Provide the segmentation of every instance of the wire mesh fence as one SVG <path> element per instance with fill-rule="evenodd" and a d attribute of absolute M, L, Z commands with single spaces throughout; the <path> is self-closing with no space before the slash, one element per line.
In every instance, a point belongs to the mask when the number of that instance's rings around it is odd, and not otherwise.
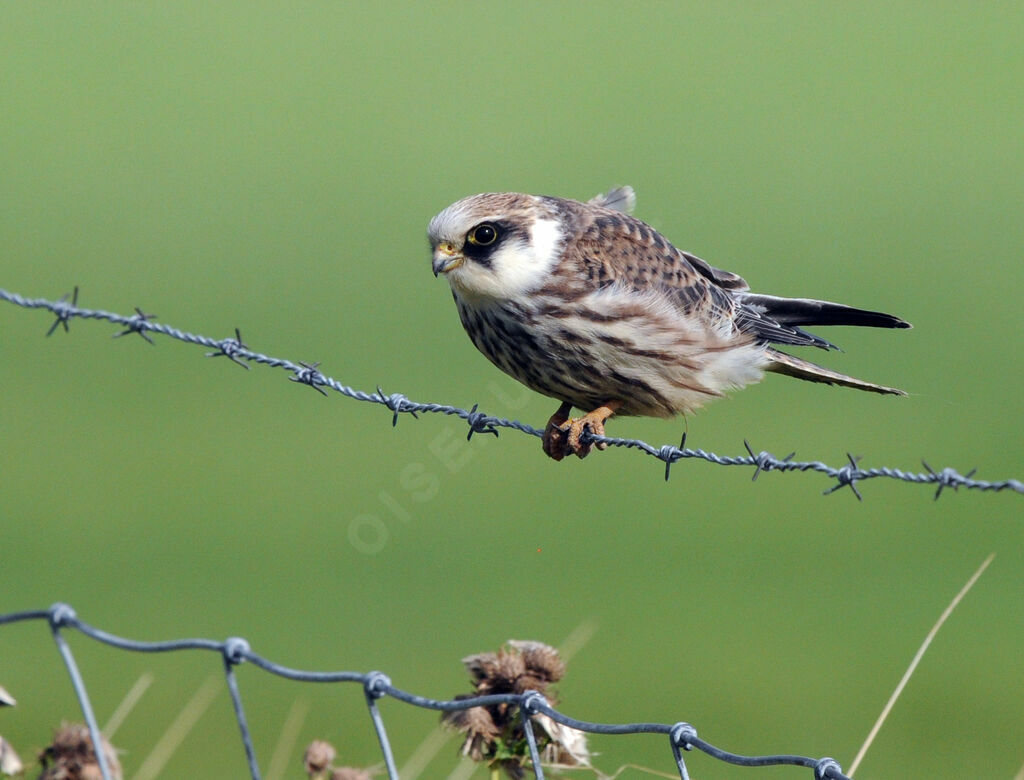
<path fill-rule="evenodd" d="M 52 335 L 59 327 L 68 332 L 72 319 L 101 320 L 123 327 L 113 337 L 136 334 L 152 344 L 152 333 L 208 348 L 207 357 L 223 357 L 246 369 L 253 363 L 289 371 L 291 381 L 309 386 L 326 396 L 329 389 L 351 399 L 386 406 L 392 413 L 392 424 L 396 426 L 400 415 L 440 414 L 459 417 L 468 424 L 467 439 L 476 434 L 498 435 L 499 429 L 510 429 L 541 438 L 543 431 L 521 421 L 488 415 L 475 405 L 469 409 L 447 404 L 416 402 L 401 393 L 387 393 L 379 387 L 373 392 L 354 389 L 321 372 L 318 363 L 307 363 L 269 356 L 249 348 L 243 341 L 239 329 L 230 337 L 218 339 L 191 333 L 155 320 L 155 316 L 137 308 L 132 316 L 78 307 L 78 287 L 57 301 L 41 298 L 29 298 L 0 288 L 0 300 L 28 309 L 43 309 L 56 316 L 46 335 Z M 975 469 L 963 474 L 951 467 L 935 469 L 923 461 L 924 473 L 889 467 L 861 468 L 858 457 L 848 454 L 846 464 L 836 467 L 820 461 L 796 461 L 794 452 L 780 459 L 768 451 L 756 451 L 745 441 L 746 455 L 724 456 L 702 449 L 686 447 L 685 433 L 679 445 L 654 446 L 638 439 L 598 436 L 586 431 L 581 438 L 582 443 L 603 443 L 609 446 L 642 452 L 664 463 L 664 478 L 668 480 L 672 465 L 681 460 L 696 459 L 717 465 L 754 467 L 753 480 L 764 472 L 818 472 L 835 481 L 824 493 L 828 495 L 847 486 L 858 499 L 862 497 L 857 485 L 867 480 L 880 478 L 934 486 L 936 499 L 948 488 L 999 492 L 1008 490 L 1024 495 L 1024 481 L 1013 479 L 994 481 L 974 479 Z"/>
<path fill-rule="evenodd" d="M 537 691 L 442 700 L 423 697 L 395 687 L 383 672 L 309 671 L 286 667 L 254 653 L 245 639 L 182 639 L 151 643 L 119 637 L 81 621 L 70 606 L 57 603 L 49 608 L 0 615 L 0 625 L 25 621 L 46 621 L 72 682 L 105 780 L 112 780 L 86 686 L 63 632 L 75 631 L 111 647 L 134 652 L 210 651 L 219 655 L 251 778 L 261 776 L 235 669 L 246 662 L 270 674 L 297 681 L 328 683 L 354 683 L 361 686 L 388 777 L 397 780 L 398 774 L 389 738 L 377 702 L 385 696 L 423 709 L 450 712 L 503 704 L 520 709 L 534 777 L 545 777 L 531 717 L 543 716 L 573 730 L 606 735 L 650 733 L 667 735 L 674 764 L 683 780 L 689 777 L 683 754 L 695 750 L 732 765 L 753 767 L 788 765 L 812 769 L 815 778 L 846 778 L 835 759 L 787 754 L 747 756 L 723 750 L 699 737 L 695 728 L 687 722 L 606 724 L 577 720 L 558 711 Z M 78 288 L 58 300 L 30 298 L 0 288 L 0 299 L 26 309 L 41 309 L 55 316 L 46 336 L 62 329 L 69 332 L 71 320 L 102 320 L 120 327 L 113 337 L 136 335 L 151 343 L 155 334 L 206 348 L 208 357 L 223 357 L 247 370 L 252 363 L 286 370 L 292 382 L 309 386 L 324 395 L 333 390 L 344 397 L 387 407 L 394 426 L 401 415 L 441 414 L 461 418 L 467 425 L 467 440 L 478 434 L 498 435 L 500 429 L 510 429 L 531 436 L 542 437 L 543 431 L 518 420 L 489 415 L 478 408 L 412 401 L 402 393 L 387 393 L 379 387 L 371 392 L 355 389 L 319 371 L 319 363 L 306 363 L 266 355 L 247 346 L 237 328 L 231 337 L 215 339 L 155 321 L 155 316 L 137 308 L 131 316 L 78 306 Z M 934 469 L 924 462 L 924 473 L 885 467 L 862 468 L 855 457 L 847 455 L 847 463 L 836 468 L 820 461 L 796 461 L 793 453 L 781 459 L 766 451 L 757 452 L 745 441 L 746 455 L 726 456 L 686 446 L 685 436 L 679 445 L 654 446 L 638 439 L 597 436 L 587 432 L 582 440 L 642 452 L 663 462 L 667 481 L 673 464 L 681 460 L 696 459 L 717 465 L 753 467 L 755 481 L 763 471 L 818 472 L 834 480 L 826 495 L 846 486 L 860 500 L 859 483 L 876 477 L 934 486 L 936 500 L 946 488 L 1024 493 L 1024 482 L 1014 479 L 995 481 L 975 479 L 973 470 L 965 474 L 951 468 Z"/>
<path fill-rule="evenodd" d="M 278 664 L 255 653 L 244 638 L 234 637 L 222 641 L 200 638 L 150 642 L 120 637 L 88 624 L 78 618 L 73 608 L 58 602 L 47 609 L 29 610 L 0 615 L 0 626 L 25 621 L 46 621 L 68 673 L 94 746 L 97 761 L 104 780 L 112 779 L 85 681 L 62 631 L 73 630 L 99 642 L 124 651 L 150 653 L 209 651 L 220 656 L 250 775 L 255 780 L 261 775 L 235 669 L 246 662 L 268 673 L 296 681 L 320 683 L 355 683 L 361 686 L 370 718 L 378 740 L 385 770 L 389 780 L 398 780 L 399 776 L 387 731 L 377 701 L 386 697 L 420 708 L 444 712 L 504 704 L 519 708 L 530 757 L 530 767 L 537 780 L 544 780 L 544 771 L 531 718 L 541 715 L 571 729 L 600 735 L 659 734 L 667 736 L 673 760 L 682 780 L 690 780 L 683 753 L 696 750 L 725 763 L 746 767 L 760 767 L 786 765 L 811 769 L 815 779 L 849 780 L 836 760 L 830 757 L 814 758 L 790 754 L 747 756 L 723 750 L 699 737 L 696 728 L 686 721 L 671 724 L 653 723 L 602 724 L 572 718 L 553 708 L 539 691 L 528 691 L 522 694 L 500 694 L 445 700 L 427 698 L 394 687 L 387 675 L 378 671 L 364 673 L 344 671 L 329 672 L 300 670 Z"/>

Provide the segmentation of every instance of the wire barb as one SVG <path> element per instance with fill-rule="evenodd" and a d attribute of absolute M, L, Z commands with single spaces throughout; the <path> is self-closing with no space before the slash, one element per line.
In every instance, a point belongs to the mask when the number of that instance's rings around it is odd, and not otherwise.
<path fill-rule="evenodd" d="M 311 387 L 321 394 L 326 397 L 329 394 L 322 388 L 328 384 L 325 377 L 318 369 L 320 365 L 320 361 L 313 363 L 300 362 L 293 370 L 294 376 L 288 378 L 292 381 L 307 385 Z"/>
<path fill-rule="evenodd" d="M 78 286 L 58 300 L 32 299 L 0 288 L 0 299 L 24 308 L 46 310 L 57 317 L 46 335 L 62 326 L 67 332 L 71 318 L 104 320 L 126 328 L 115 336 L 138 333 L 152 344 L 151 334 L 157 333 L 173 339 L 206 347 L 211 357 L 224 356 L 247 368 L 252 362 L 291 371 L 290 381 L 310 386 L 326 397 L 328 388 L 350 399 L 381 404 L 392 410 L 392 425 L 396 427 L 399 414 L 432 413 L 462 417 L 469 425 L 468 440 L 476 433 L 498 434 L 500 428 L 509 428 L 534 437 L 542 437 L 543 431 L 520 421 L 487 415 L 475 405 L 470 409 L 445 404 L 416 402 L 401 393 L 385 394 L 379 386 L 375 394 L 353 389 L 320 372 L 318 363 L 298 363 L 253 351 L 243 343 L 238 328 L 233 338 L 219 340 L 187 332 L 153 321 L 155 316 L 136 308 L 134 315 L 127 316 L 107 311 L 78 308 Z M 753 480 L 766 471 L 814 471 L 837 481 L 823 492 L 826 496 L 848 485 L 859 501 L 863 499 L 857 484 L 869 479 L 884 478 L 909 483 L 934 485 L 936 499 L 947 488 L 1024 494 L 1024 481 L 1013 479 L 990 481 L 974 479 L 975 469 L 964 475 L 949 467 L 936 471 L 925 463 L 925 473 L 912 473 L 889 467 L 859 468 L 859 459 L 847 454 L 848 464 L 837 468 L 820 461 L 794 461 L 795 452 L 781 459 L 764 450 L 757 452 L 744 440 L 747 455 L 727 456 L 699 449 L 687 449 L 685 432 L 678 447 L 667 445 L 656 447 L 638 439 L 597 436 L 587 429 L 580 441 L 640 451 L 664 463 L 666 482 L 670 475 L 672 465 L 683 459 L 696 459 L 720 466 L 754 466 Z"/>
<path fill-rule="evenodd" d="M 386 396 L 379 384 L 376 389 L 378 402 L 384 405 L 393 412 L 393 418 L 392 423 L 393 427 L 397 427 L 398 418 L 401 413 L 409 413 L 415 419 L 419 419 L 414 407 L 415 407 L 404 394 L 394 393 Z"/>
<path fill-rule="evenodd" d="M 65 332 L 69 333 L 69 322 L 72 316 L 74 316 L 77 305 L 79 288 L 76 284 L 71 295 L 71 304 L 66 303 L 70 294 L 66 293 L 56 302 L 52 311 L 56 315 L 56 319 L 45 335 L 48 337 L 54 333 L 58 326 L 62 326 Z"/>
<path fill-rule="evenodd" d="M 469 430 L 467 434 L 467 441 L 471 440 L 474 433 L 491 434 L 498 438 L 498 431 L 491 422 L 491 418 L 486 414 L 482 412 L 477 412 L 478 404 L 474 404 L 467 415 L 466 420 L 469 426 Z"/>
<path fill-rule="evenodd" d="M 756 454 L 754 453 L 748 440 L 744 439 L 744 445 L 756 469 L 750 481 L 756 481 L 759 475 L 763 472 L 785 468 L 784 464 L 788 464 L 796 454 L 795 451 L 786 456 L 780 461 L 767 451 L 762 451 Z"/>
<path fill-rule="evenodd" d="M 829 495 L 846 486 L 850 487 L 852 491 L 859 501 L 863 499 L 855 484 L 857 480 L 865 478 L 866 474 L 857 467 L 861 456 L 855 456 L 847 452 L 848 465 L 844 466 L 836 471 L 833 475 L 837 480 L 837 484 L 827 490 L 823 491 L 823 495 Z"/>
<path fill-rule="evenodd" d="M 134 307 L 135 315 L 127 319 L 125 323 L 126 329 L 120 332 L 113 334 L 113 338 L 118 338 L 133 333 L 137 333 L 146 341 L 152 345 L 156 344 L 146 332 L 147 326 L 152 320 L 158 317 L 154 314 L 148 314 L 144 312 L 138 307 Z"/>
<path fill-rule="evenodd" d="M 677 461 L 686 456 L 684 451 L 687 437 L 687 432 L 683 432 L 679 446 L 674 448 L 672 445 L 663 445 L 658 451 L 656 455 L 659 459 L 665 462 L 664 480 L 668 482 L 670 475 L 671 466 Z"/>
<path fill-rule="evenodd" d="M 239 359 L 239 355 L 248 351 L 247 345 L 243 342 L 239 328 L 235 328 L 235 338 L 229 337 L 217 342 L 217 350 L 205 353 L 207 357 L 216 357 L 225 356 L 233 363 L 249 370 L 251 366 Z"/>
<path fill-rule="evenodd" d="M 962 475 L 954 469 L 949 467 L 943 469 L 938 472 L 934 471 L 926 461 L 922 460 L 922 464 L 928 473 L 933 477 L 938 487 L 937 488 L 933 499 L 937 501 L 945 488 L 950 487 L 955 493 L 961 485 L 969 482 L 973 475 L 977 472 L 977 468 L 972 468 L 966 475 Z"/>

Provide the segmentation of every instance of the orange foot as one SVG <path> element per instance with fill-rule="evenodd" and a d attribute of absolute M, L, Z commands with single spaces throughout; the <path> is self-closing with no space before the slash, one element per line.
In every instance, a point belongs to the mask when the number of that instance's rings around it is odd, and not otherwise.
<path fill-rule="evenodd" d="M 548 422 L 543 437 L 543 448 L 545 453 L 554 460 L 559 461 L 569 454 L 574 454 L 581 458 L 586 457 L 595 445 L 600 451 L 608 448 L 606 443 L 585 444 L 580 441 L 585 430 L 589 430 L 593 435 L 605 436 L 604 422 L 622 405 L 620 401 L 610 401 L 581 417 L 573 419 L 568 418 L 572 405 L 564 402 Z"/>

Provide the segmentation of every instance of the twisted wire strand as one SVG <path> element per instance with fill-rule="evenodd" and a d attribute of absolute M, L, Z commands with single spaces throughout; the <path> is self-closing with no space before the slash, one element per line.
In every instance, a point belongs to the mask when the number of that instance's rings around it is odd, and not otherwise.
<path fill-rule="evenodd" d="M 150 333 L 209 348 L 208 357 L 225 357 L 246 369 L 251 362 L 291 372 L 289 380 L 310 386 L 326 396 L 328 388 L 352 399 L 386 406 L 392 413 L 392 424 L 396 426 L 400 415 L 439 414 L 459 417 L 468 424 L 467 439 L 476 434 L 497 434 L 502 427 L 540 438 L 544 431 L 521 421 L 488 415 L 474 405 L 471 410 L 447 404 L 416 402 L 401 393 L 385 393 L 379 386 L 374 393 L 355 389 L 321 372 L 318 363 L 305 363 L 270 356 L 251 349 L 244 343 L 237 328 L 233 337 L 218 339 L 188 332 L 157 321 L 137 307 L 133 316 L 78 307 L 78 287 L 58 300 L 31 298 L 0 288 L 0 299 L 25 309 L 44 309 L 57 317 L 46 334 L 50 335 L 60 328 L 68 331 L 72 319 L 102 320 L 124 327 L 115 338 L 135 333 L 151 343 Z M 1008 490 L 1024 495 L 1024 481 L 1013 479 L 994 481 L 974 479 L 975 469 L 963 474 L 949 467 L 936 470 L 923 461 L 925 472 L 912 472 L 890 467 L 860 468 L 858 457 L 848 454 L 845 466 L 833 467 L 821 461 L 793 461 L 794 453 L 780 459 L 768 451 L 757 452 L 745 441 L 747 455 L 725 456 L 704 450 L 686 447 L 685 434 L 679 446 L 665 445 L 657 447 L 638 439 L 598 436 L 587 431 L 580 439 L 585 443 L 603 443 L 613 447 L 638 450 L 663 462 L 667 482 L 673 464 L 683 459 L 697 459 L 718 465 L 754 467 L 754 481 L 763 472 L 818 472 L 834 480 L 834 484 L 823 492 L 828 495 L 848 486 L 858 500 L 862 499 L 857 484 L 870 479 L 885 478 L 908 483 L 936 485 L 935 500 L 948 488 L 998 492 Z"/>
<path fill-rule="evenodd" d="M 570 728 L 595 734 L 616 735 L 651 733 L 667 735 L 682 780 L 689 780 L 681 751 L 699 750 L 715 759 L 738 766 L 755 767 L 786 765 L 813 769 L 815 780 L 850 780 L 833 758 L 814 758 L 791 754 L 747 756 L 723 750 L 698 737 L 695 727 L 683 721 L 673 724 L 648 723 L 607 724 L 591 722 L 570 717 L 553 708 L 538 691 L 528 691 L 522 694 L 496 694 L 449 700 L 426 698 L 395 687 L 388 676 L 378 671 L 363 673 L 344 671 L 331 672 L 299 670 L 272 662 L 253 652 L 245 638 L 232 637 L 222 641 L 207 639 L 178 639 L 166 641 L 141 641 L 120 637 L 80 620 L 73 607 L 58 602 L 47 609 L 21 611 L 0 615 L 0 626 L 25 621 L 43 621 L 48 624 L 60 654 L 71 674 L 72 684 L 87 722 L 103 779 L 111 780 L 85 683 L 62 631 L 75 631 L 101 643 L 123 651 L 149 653 L 178 652 L 203 650 L 220 654 L 251 778 L 258 780 L 261 776 L 255 749 L 242 702 L 236 667 L 247 662 L 266 672 L 295 681 L 333 683 L 357 683 L 362 686 L 371 720 L 378 738 L 388 780 L 398 780 L 398 771 L 377 701 L 386 697 L 423 709 L 451 711 L 505 704 L 517 706 L 528 716 L 542 714 Z M 523 723 L 531 758 L 531 768 L 537 780 L 544 778 L 536 736 L 529 717 L 524 717 Z"/>

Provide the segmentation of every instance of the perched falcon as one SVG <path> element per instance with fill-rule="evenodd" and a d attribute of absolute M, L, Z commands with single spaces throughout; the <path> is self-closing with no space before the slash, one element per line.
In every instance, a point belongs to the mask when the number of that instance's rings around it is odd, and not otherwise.
<path fill-rule="evenodd" d="M 586 202 L 516 193 L 484 193 L 458 200 L 431 220 L 428 233 L 433 252 L 433 271 L 448 278 L 462 323 L 474 344 L 498 367 L 532 389 L 562 402 L 548 423 L 543 440 L 544 451 L 556 461 L 571 453 L 585 458 L 592 446 L 580 440 L 585 430 L 604 436 L 604 423 L 612 414 L 666 417 L 690 412 L 725 392 L 761 380 L 764 371 L 886 394 L 905 395 L 903 391 L 852 378 L 781 351 L 773 345 L 836 348 L 827 340 L 804 330 L 801 326 L 834 325 L 907 328 L 911 325 L 895 316 L 824 301 L 754 294 L 740 276 L 714 267 L 690 253 L 679 250 L 649 225 L 629 215 L 635 201 L 632 189 L 625 186 Z M 569 419 L 572 406 L 586 412 L 581 418 Z"/>

